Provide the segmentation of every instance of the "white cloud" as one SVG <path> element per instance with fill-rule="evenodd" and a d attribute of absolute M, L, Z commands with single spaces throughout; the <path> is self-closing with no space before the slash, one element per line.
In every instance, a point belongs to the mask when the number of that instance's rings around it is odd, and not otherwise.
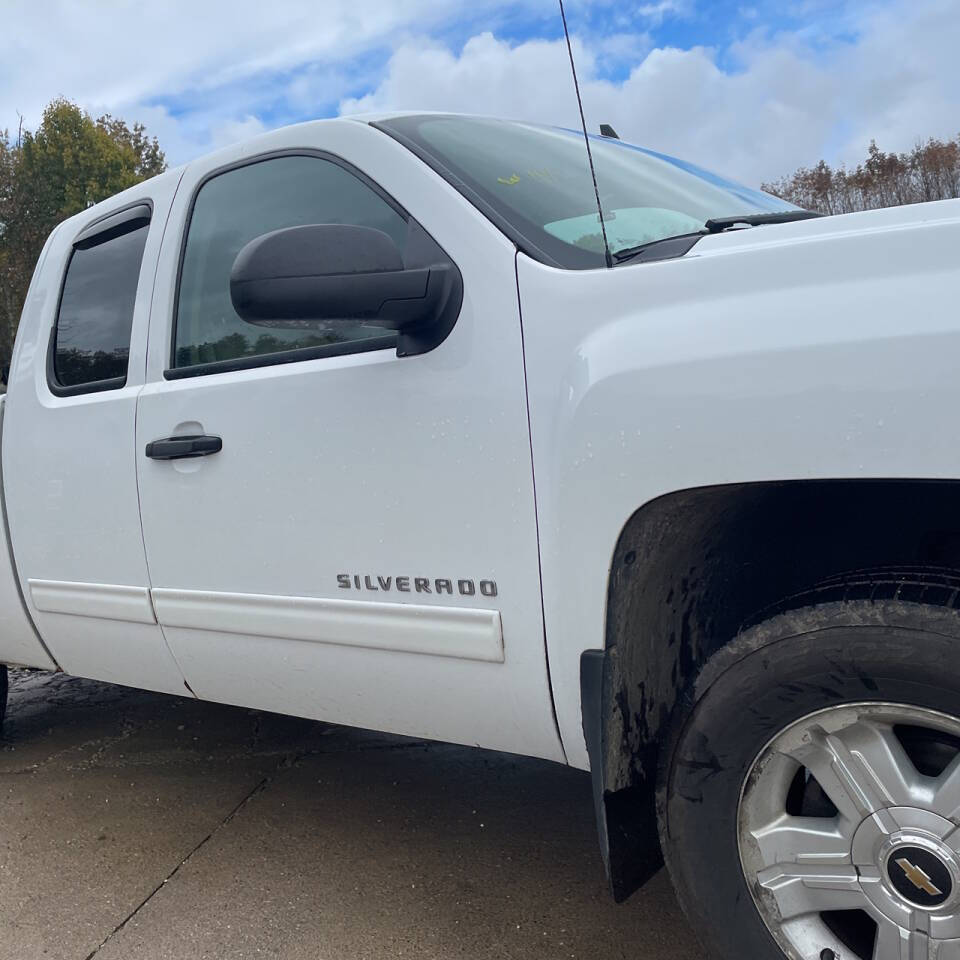
<path fill-rule="evenodd" d="M 46 102 L 66 95 L 95 114 L 106 111 L 147 124 L 175 163 L 272 125 L 318 115 L 338 102 L 344 112 L 384 109 L 464 110 L 576 126 L 578 119 L 565 46 L 558 36 L 555 0 L 435 0 L 321 0 L 166 0 L 162 5 L 113 0 L 79 5 L 70 0 L 4 0 L 4 28 L 0 38 L 0 125 L 16 126 L 18 111 L 34 127 Z M 758 2 L 720 19 L 708 0 L 566 0 L 589 125 L 610 122 L 624 137 L 698 162 L 754 184 L 819 160 L 857 162 L 873 136 L 884 149 L 909 149 L 919 137 L 956 135 L 960 127 L 960 73 L 954 65 L 960 14 L 955 0 L 792 0 L 791 9 L 809 11 L 809 26 L 786 33 L 763 29 L 765 7 Z M 655 44 L 656 31 L 681 17 L 700 24 L 716 17 L 717 47 L 674 48 Z M 553 38 L 507 43 L 503 35 L 524 35 L 526 30 Z M 838 30 L 850 32 L 849 42 L 830 39 Z M 731 42 L 731 37 L 748 26 L 754 31 Z"/>
<path fill-rule="evenodd" d="M 404 44 L 391 57 L 386 78 L 374 91 L 360 98 L 348 98 L 341 103 L 341 113 L 361 113 L 391 109 L 458 110 L 473 113 L 490 113 L 510 118 L 539 120 L 551 123 L 567 123 L 575 113 L 574 91 L 566 46 L 562 41 L 532 40 L 514 47 L 486 32 L 470 39 L 459 55 L 424 39 Z M 592 72 L 593 54 L 576 43 L 575 54 L 583 67 Z"/>
<path fill-rule="evenodd" d="M 412 25 L 429 32 L 449 24 L 463 14 L 458 0 L 366 0 L 361 5 L 352 0 L 199 0 L 166 0 L 156 5 L 127 0 L 101 0 L 83 5 L 69 0 L 4 0 L 0 47 L 0 127 L 16 124 L 18 112 L 29 129 L 38 123 L 44 106 L 55 97 L 67 96 L 95 114 L 107 111 L 132 119 L 145 118 L 158 101 L 185 103 L 189 117 L 167 115 L 180 128 L 171 138 L 186 153 L 169 152 L 178 161 L 216 144 L 215 127 L 236 123 L 270 105 L 275 96 L 288 106 L 306 108 L 311 92 L 331 94 L 323 103 L 337 102 L 364 73 L 354 62 L 380 48 L 390 49 L 405 38 Z M 505 6 L 505 0 L 474 0 L 471 18 Z M 524 0 L 511 5 L 522 10 L 543 0 Z M 319 83 L 337 79 L 318 91 Z"/>
<path fill-rule="evenodd" d="M 214 127 L 211 133 L 211 142 L 214 147 L 221 146 L 251 138 L 265 131 L 266 127 L 260 119 L 252 115 L 248 115 L 240 120 L 228 120 Z"/>
<path fill-rule="evenodd" d="M 650 52 L 654 45 L 650 32 L 640 33 L 623 32 L 601 38 L 593 44 L 600 60 L 607 64 L 619 66 L 623 64 L 637 64 Z"/>
<path fill-rule="evenodd" d="M 414 22 L 428 26 L 449 15 L 453 0 L 404 0 L 403 5 L 381 0 L 358 5 L 348 0 L 323 0 L 322 5 L 296 0 L 272 0 L 268 3 L 236 0 L 170 0 L 157 4 L 103 0 L 95 5 L 79 5 L 68 0 L 6 0 L 4 12 L 4 55 L 0 61 L 0 88 L 5 102 L 20 103 L 23 113 L 36 113 L 53 89 L 99 103 L 134 102 L 156 94 L 204 90 L 264 71 L 289 68 L 317 59 L 343 60 Z"/>
<path fill-rule="evenodd" d="M 862 15 L 857 39 L 823 50 L 809 31 L 769 36 L 758 31 L 726 53 L 737 63 L 735 69 L 720 69 L 716 49 L 652 49 L 621 83 L 604 80 L 598 69 L 603 46 L 576 42 L 575 53 L 589 127 L 595 131 L 600 122 L 611 123 L 624 138 L 689 159 L 755 185 L 821 159 L 857 163 L 872 137 L 885 149 L 909 149 L 919 138 L 955 136 L 960 129 L 960 73 L 955 66 L 955 43 L 960 19 L 955 0 L 902 1 L 887 9 Z M 575 126 L 578 120 L 565 46 L 561 41 L 511 45 L 485 33 L 470 40 L 459 54 L 424 41 L 405 42 L 392 56 L 384 79 L 369 95 L 342 101 L 341 112 L 399 109 L 459 110 Z"/>

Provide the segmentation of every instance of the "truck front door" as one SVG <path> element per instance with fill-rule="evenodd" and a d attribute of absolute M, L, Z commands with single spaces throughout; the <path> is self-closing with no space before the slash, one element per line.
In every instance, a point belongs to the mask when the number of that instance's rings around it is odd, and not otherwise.
<path fill-rule="evenodd" d="M 513 247 L 453 190 L 389 137 L 357 121 L 335 121 L 281 132 L 188 168 L 171 216 L 153 302 L 147 383 L 138 407 L 137 448 L 142 517 L 157 616 L 192 688 L 202 697 L 344 723 L 561 759 L 546 673 L 531 460 Z M 399 357 L 394 332 L 369 323 L 251 325 L 233 311 L 228 283 L 234 258 L 245 243 L 274 229 L 327 222 L 373 227 L 389 235 L 408 261 L 432 245 L 461 271 L 464 293 L 461 314 L 446 341 L 424 355 Z M 205 455 L 164 459 L 178 451 Z"/>

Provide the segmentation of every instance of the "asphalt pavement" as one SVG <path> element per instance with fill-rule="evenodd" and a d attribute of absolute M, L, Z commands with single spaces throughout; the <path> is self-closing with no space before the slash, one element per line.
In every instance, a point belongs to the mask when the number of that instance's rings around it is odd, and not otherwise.
<path fill-rule="evenodd" d="M 0 960 L 192 960 L 196 958 L 273 958 L 322 960 L 576 958 L 580 960 L 693 960 L 700 956 L 663 872 L 623 906 L 612 903 L 605 886 L 596 843 L 588 775 L 546 762 L 338 727 L 42 673 L 13 674 L 9 713 L 0 744 Z"/>

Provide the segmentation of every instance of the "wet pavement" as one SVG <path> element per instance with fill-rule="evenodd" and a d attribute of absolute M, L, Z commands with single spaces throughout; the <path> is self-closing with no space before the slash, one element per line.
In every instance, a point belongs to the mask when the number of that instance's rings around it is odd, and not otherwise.
<path fill-rule="evenodd" d="M 163 958 L 310 958 L 314 960 L 577 958 L 581 960 L 693 960 L 700 957 L 663 872 L 623 906 L 612 904 L 605 887 L 594 832 L 588 775 L 553 764 L 496 753 L 413 740 L 143 692 L 57 675 L 20 672 L 12 676 L 10 707 L 0 748 L 0 960 L 159 960 Z"/>

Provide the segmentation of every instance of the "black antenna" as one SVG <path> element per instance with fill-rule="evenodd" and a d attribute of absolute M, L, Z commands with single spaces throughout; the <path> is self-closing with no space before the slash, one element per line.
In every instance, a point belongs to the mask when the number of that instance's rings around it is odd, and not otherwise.
<path fill-rule="evenodd" d="M 596 200 L 604 247 L 605 259 L 607 267 L 613 267 L 614 263 L 610 251 L 606 233 L 605 224 L 589 139 L 587 131 L 570 38 L 562 0 L 558 0 L 564 29 L 582 127 Z"/>

